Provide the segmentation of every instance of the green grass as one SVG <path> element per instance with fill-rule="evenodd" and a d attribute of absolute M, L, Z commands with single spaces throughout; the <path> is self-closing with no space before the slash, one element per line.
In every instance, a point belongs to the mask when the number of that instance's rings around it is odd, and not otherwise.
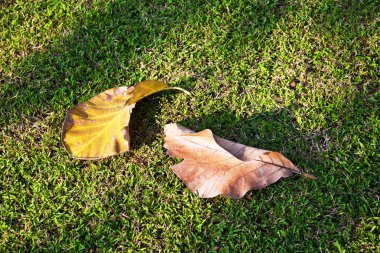
<path fill-rule="evenodd" d="M 258 0 L 254 1 L 142 1 L 116 0 L 94 1 L 22 0 L 0 2 L 0 252 L 47 251 L 98 251 L 173 250 L 203 252 L 377 252 L 380 248 L 380 163 L 379 150 L 380 6 L 378 1 L 313 0 L 303 1 Z M 177 161 L 167 156 L 163 147 L 163 125 L 174 121 L 194 130 L 209 128 L 222 137 L 252 146 L 281 152 L 299 166 L 319 178 L 315 181 L 293 176 L 259 191 L 251 191 L 242 199 L 237 201 L 222 197 L 199 199 L 173 174 L 169 167 Z M 70 159 L 60 142 L 61 124 L 68 109 L 108 88 L 125 85 L 129 86 L 146 79 L 156 79 L 190 90 L 192 95 L 168 92 L 145 99 L 138 103 L 132 115 L 132 151 L 100 161 L 81 161 Z"/>

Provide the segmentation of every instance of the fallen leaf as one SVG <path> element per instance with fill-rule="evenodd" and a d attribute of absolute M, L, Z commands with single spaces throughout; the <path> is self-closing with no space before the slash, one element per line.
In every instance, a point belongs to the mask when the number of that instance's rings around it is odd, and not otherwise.
<path fill-rule="evenodd" d="M 130 146 L 129 123 L 132 110 L 137 102 L 143 98 L 156 92 L 171 89 L 177 89 L 189 93 L 179 87 L 170 87 L 159 81 L 149 80 L 139 83 L 132 87 L 120 87 L 107 90 L 101 93 L 85 102 L 79 104 L 67 112 L 62 128 L 62 141 L 66 149 L 71 156 L 75 158 L 88 160 L 93 159 L 98 159 L 107 157 L 124 152 L 129 150 Z"/>
<path fill-rule="evenodd" d="M 164 127 L 165 135 L 165 142 L 164 146 L 167 150 L 168 154 L 173 157 L 184 159 L 182 162 L 171 167 L 173 171 L 197 196 L 205 198 L 211 198 L 221 194 L 236 199 L 243 197 L 250 190 L 263 188 L 275 182 L 281 178 L 290 176 L 294 173 L 303 174 L 307 177 L 315 179 L 316 178 L 301 171 L 289 160 L 279 153 L 250 147 L 237 143 L 223 139 L 215 135 L 208 129 L 196 133 L 182 126 L 175 124 L 169 124 Z"/>

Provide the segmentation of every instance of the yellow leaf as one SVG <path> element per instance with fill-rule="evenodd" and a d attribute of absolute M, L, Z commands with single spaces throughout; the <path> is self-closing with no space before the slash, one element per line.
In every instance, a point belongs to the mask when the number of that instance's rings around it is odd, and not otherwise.
<path fill-rule="evenodd" d="M 170 89 L 177 89 L 182 90 L 181 88 L 169 87 L 164 83 L 157 81 L 148 80 L 137 84 L 133 87 L 123 87 L 113 88 L 101 93 L 87 101 L 76 105 L 73 109 L 69 110 L 65 118 L 62 129 L 62 141 L 69 154 L 74 158 L 90 160 L 103 158 L 128 151 L 130 147 L 129 124 L 131 112 L 134 107 L 136 102 L 147 96 L 160 91 Z"/>

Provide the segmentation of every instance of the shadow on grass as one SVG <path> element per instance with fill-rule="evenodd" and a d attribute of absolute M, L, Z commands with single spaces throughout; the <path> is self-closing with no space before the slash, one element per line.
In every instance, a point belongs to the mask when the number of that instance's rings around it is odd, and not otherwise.
<path fill-rule="evenodd" d="M 160 94 L 157 94 L 150 97 L 145 98 L 137 103 L 132 113 L 131 117 L 130 126 L 131 146 L 131 150 L 139 149 L 142 146 L 151 144 L 157 137 L 161 129 L 156 120 L 156 116 L 160 110 L 159 106 L 160 100 Z"/>
<path fill-rule="evenodd" d="M 105 5 L 98 11 L 88 11 L 92 14 L 82 23 L 77 24 L 76 29 L 67 36 L 62 38 L 61 43 L 45 48 L 43 52 L 33 54 L 24 59 L 16 65 L 16 71 L 11 76 L 5 77 L 2 94 L 4 99 L 0 102 L 2 108 L 7 108 L 1 120 L 5 123 L 19 122 L 21 119 L 45 116 L 52 112 L 59 113 L 71 107 L 80 101 L 85 100 L 111 87 L 125 85 L 129 86 L 148 78 L 165 79 L 165 73 L 152 75 L 148 70 L 139 65 L 144 57 L 149 57 L 149 50 L 163 43 L 176 43 L 170 35 L 170 30 L 174 27 L 179 28 L 194 24 L 205 22 L 202 18 L 201 14 L 211 8 L 223 8 L 220 3 L 204 3 L 197 1 L 185 1 L 181 3 L 168 4 L 160 1 L 140 2 L 118 0 Z M 252 8 L 257 8 L 257 13 L 281 13 L 277 1 L 273 1 L 271 5 L 254 4 Z M 255 33 L 259 35 L 261 30 L 266 32 L 268 23 L 259 16 L 251 17 L 255 22 Z M 280 17 L 275 17 L 271 22 L 271 28 L 274 22 Z M 244 33 L 249 33 L 249 24 L 245 29 Z M 178 41 L 179 45 L 186 42 Z M 221 43 L 228 43 L 224 39 Z"/>

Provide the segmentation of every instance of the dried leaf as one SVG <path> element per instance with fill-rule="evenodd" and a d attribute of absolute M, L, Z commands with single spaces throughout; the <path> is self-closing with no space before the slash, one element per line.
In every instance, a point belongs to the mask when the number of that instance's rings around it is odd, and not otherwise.
<path fill-rule="evenodd" d="M 73 109 L 69 110 L 65 118 L 62 129 L 62 141 L 69 154 L 74 158 L 90 160 L 103 158 L 124 152 L 129 150 L 130 146 L 129 126 L 130 116 L 136 102 L 147 96 L 160 91 L 170 89 L 178 89 L 184 91 L 180 88 L 174 87 L 169 87 L 165 84 L 158 81 L 149 80 L 137 84 L 133 87 L 123 87 L 113 88 L 101 93 L 87 101 L 76 105 Z"/>
<path fill-rule="evenodd" d="M 275 182 L 281 178 L 290 176 L 293 173 L 303 174 L 292 162 L 279 153 L 250 147 L 220 138 L 207 129 L 196 133 L 188 129 L 176 124 L 169 124 L 165 126 L 165 142 L 164 146 L 170 156 L 184 159 L 182 162 L 171 167 L 175 174 L 184 181 L 189 188 L 200 197 L 209 198 L 222 194 L 230 197 L 236 199 L 243 197 L 249 190 L 263 188 Z M 311 179 L 314 176 L 309 175 Z"/>

